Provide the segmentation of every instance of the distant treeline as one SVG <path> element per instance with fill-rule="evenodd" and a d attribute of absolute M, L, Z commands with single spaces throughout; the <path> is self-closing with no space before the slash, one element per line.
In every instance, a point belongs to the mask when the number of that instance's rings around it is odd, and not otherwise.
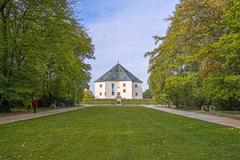
<path fill-rule="evenodd" d="M 173 16 L 168 19 L 172 22 L 165 36 L 163 37 L 155 36 L 157 48 L 145 55 L 150 57 L 149 68 L 150 75 L 149 82 L 152 95 L 155 101 L 163 103 L 172 103 L 178 107 L 198 108 L 203 105 L 214 105 L 221 109 L 240 110 L 240 0 L 181 0 L 177 6 Z"/>
<path fill-rule="evenodd" d="M 34 97 L 41 99 L 45 98 L 48 102 L 57 99 L 62 99 L 73 102 L 81 99 L 84 90 L 90 78 L 90 66 L 84 62 L 85 59 L 93 58 L 93 47 L 91 39 L 88 35 L 84 26 L 79 23 L 73 13 L 73 9 L 74 1 L 64 0 L 59 0 L 55 1 L 49 0 L 1 0 L 0 3 L 0 111 L 10 111 L 12 106 L 26 106 L 31 105 L 31 99 Z"/>

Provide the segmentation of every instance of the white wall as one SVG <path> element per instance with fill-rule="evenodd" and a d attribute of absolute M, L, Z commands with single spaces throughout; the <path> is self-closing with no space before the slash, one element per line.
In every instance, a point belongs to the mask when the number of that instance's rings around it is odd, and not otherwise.
<path fill-rule="evenodd" d="M 142 99 L 143 97 L 142 87 L 142 83 L 135 83 L 131 81 L 109 81 L 105 82 L 95 82 L 95 87 L 94 92 L 95 98 L 107 98 L 111 99 L 116 98 L 118 92 L 120 92 L 121 97 L 124 99 Z M 112 95 L 112 84 L 116 85 L 115 86 L 115 93 L 116 94 Z M 137 88 L 135 88 L 135 84 L 137 84 Z M 102 96 L 100 96 L 100 91 L 102 94 Z M 102 84 L 102 87 L 100 87 L 100 84 Z M 126 91 L 124 94 L 124 88 Z M 136 97 L 136 93 L 138 94 Z M 125 83 L 125 87 L 124 86 Z M 106 92 L 106 96 L 105 94 Z"/>
<path fill-rule="evenodd" d="M 125 99 L 132 99 L 132 82 L 130 81 L 120 81 L 119 83 L 119 87 L 118 92 L 120 92 L 122 98 Z M 127 91 L 124 93 L 123 89 L 124 91 L 124 89 Z M 124 86 L 125 83 L 125 87 Z"/>
<path fill-rule="evenodd" d="M 107 98 L 111 99 L 116 98 L 116 87 L 118 86 L 118 82 L 110 81 L 105 82 L 106 84 L 106 98 Z M 115 87 L 115 95 L 112 95 L 112 83 L 114 83 Z"/>
<path fill-rule="evenodd" d="M 142 99 L 143 98 L 143 94 L 142 83 L 139 83 L 133 82 L 132 88 L 133 92 L 132 91 L 133 97 L 133 99 Z"/>
<path fill-rule="evenodd" d="M 106 91 L 106 87 L 105 82 L 95 82 L 94 91 L 95 98 L 106 98 L 105 93 Z M 102 86 L 103 87 L 100 87 L 100 83 Z M 99 94 L 102 93 L 102 95 Z"/>
<path fill-rule="evenodd" d="M 104 83 L 106 83 L 106 98 L 116 98 L 118 92 L 120 92 L 120 94 L 122 98 L 131 99 L 132 97 L 132 82 L 130 81 L 109 81 Z M 112 84 L 114 84 L 115 88 L 115 93 L 116 94 L 112 95 Z M 127 90 L 126 91 L 126 93 L 123 92 L 123 89 Z M 124 82 L 126 86 L 125 87 L 123 86 Z"/>

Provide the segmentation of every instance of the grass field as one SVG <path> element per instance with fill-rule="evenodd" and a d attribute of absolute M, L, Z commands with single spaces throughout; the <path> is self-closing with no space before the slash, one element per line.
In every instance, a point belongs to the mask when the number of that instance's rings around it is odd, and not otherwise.
<path fill-rule="evenodd" d="M 19 159 L 32 160 L 37 160 L 41 159 L 46 160 L 159 160 L 202 160 L 240 160 L 240 130 L 210 123 L 187 118 L 149 109 L 138 107 L 93 107 L 51 116 L 8 124 L 4 125 L 0 125 L 0 159 L 9 160 Z"/>

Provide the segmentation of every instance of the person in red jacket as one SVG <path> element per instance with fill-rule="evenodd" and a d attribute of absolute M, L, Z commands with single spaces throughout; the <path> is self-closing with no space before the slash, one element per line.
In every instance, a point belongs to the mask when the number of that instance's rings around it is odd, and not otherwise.
<path fill-rule="evenodd" d="M 33 108 L 35 114 L 36 112 L 36 108 L 38 107 L 38 103 L 39 103 L 37 98 L 34 97 L 32 101 L 32 104 Z"/>

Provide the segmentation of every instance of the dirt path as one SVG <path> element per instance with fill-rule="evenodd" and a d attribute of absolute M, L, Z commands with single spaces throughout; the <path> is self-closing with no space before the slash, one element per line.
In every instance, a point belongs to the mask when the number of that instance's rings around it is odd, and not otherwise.
<path fill-rule="evenodd" d="M 0 117 L 0 124 L 5 124 L 13 122 L 25 120 L 30 119 L 46 116 L 53 115 L 59 113 L 67 112 L 80 109 L 80 108 L 84 108 L 82 107 L 68 107 L 70 108 L 65 108 L 50 110 L 39 112 L 35 113 L 35 114 L 31 112 L 27 113 L 12 115 Z"/>
<path fill-rule="evenodd" d="M 167 108 L 162 107 L 153 105 L 144 105 L 144 107 L 149 108 L 166 112 L 183 116 L 191 118 L 197 119 L 214 123 L 219 124 L 236 128 L 240 128 L 240 120 L 237 120 L 232 118 L 224 117 L 216 115 L 205 114 L 193 112 L 180 110 Z"/>

